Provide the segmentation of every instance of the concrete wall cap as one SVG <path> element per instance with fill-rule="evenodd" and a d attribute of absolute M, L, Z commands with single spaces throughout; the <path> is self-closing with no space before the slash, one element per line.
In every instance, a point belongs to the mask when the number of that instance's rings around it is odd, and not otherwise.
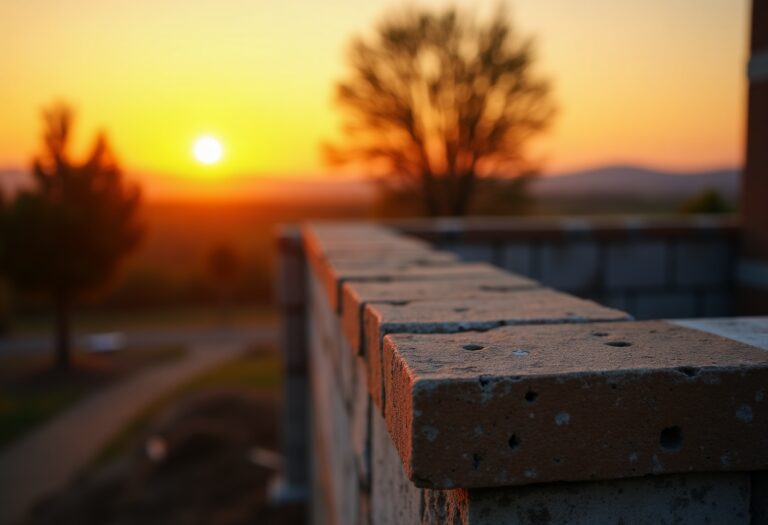
<path fill-rule="evenodd" d="M 768 469 L 768 450 L 764 445 L 768 430 L 768 352 L 718 336 L 662 322 L 632 322 L 628 323 L 504 327 L 482 333 L 388 335 L 384 341 L 384 368 L 387 423 L 409 478 L 419 486 L 440 488 L 500 486 L 571 480 L 631 478 L 649 474 Z"/>

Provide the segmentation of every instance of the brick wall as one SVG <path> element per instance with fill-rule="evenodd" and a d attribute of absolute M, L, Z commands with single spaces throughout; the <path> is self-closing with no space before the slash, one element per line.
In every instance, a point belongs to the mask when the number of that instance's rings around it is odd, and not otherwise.
<path fill-rule="evenodd" d="M 768 448 L 768 327 L 757 325 L 749 345 L 721 335 L 734 327 L 712 329 L 655 321 L 632 321 L 628 313 L 541 286 L 538 281 L 483 263 L 469 263 L 391 228 L 363 223 L 318 223 L 282 233 L 281 301 L 285 310 L 283 351 L 290 380 L 286 385 L 283 493 L 309 494 L 313 523 L 381 525 L 435 523 L 487 524 L 624 523 L 766 523 Z M 579 244 L 570 256 L 575 266 L 594 257 Z M 638 258 L 617 248 L 612 257 Z M 513 249 L 491 243 L 495 254 Z M 622 282 L 623 275 L 616 273 L 605 283 Z"/>

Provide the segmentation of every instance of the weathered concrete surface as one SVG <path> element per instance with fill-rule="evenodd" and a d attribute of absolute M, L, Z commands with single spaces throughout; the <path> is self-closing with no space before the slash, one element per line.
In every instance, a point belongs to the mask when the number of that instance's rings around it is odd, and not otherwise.
<path fill-rule="evenodd" d="M 605 482 L 579 483 L 564 483 L 541 485 L 504 490 L 468 490 L 464 505 L 465 525 L 494 525 L 503 523 L 513 525 L 588 525 L 601 524 L 656 525 L 663 524 L 696 525 L 708 524 L 749 525 L 750 521 L 749 508 L 750 484 L 748 474 L 690 474 Z"/>
<path fill-rule="evenodd" d="M 371 525 L 420 525 L 422 490 L 413 485 L 404 474 L 400 459 L 387 431 L 386 425 L 381 415 L 374 412 L 372 416 L 372 430 L 371 434 L 372 456 L 371 503 Z"/>
<path fill-rule="evenodd" d="M 407 274 L 413 270 L 436 269 L 459 266 L 456 259 L 452 254 L 437 252 L 417 253 L 407 252 L 391 253 L 385 258 L 370 257 L 362 253 L 356 256 L 345 256 L 330 260 L 322 256 L 310 256 L 310 263 L 326 289 L 330 299 L 332 308 L 337 311 L 340 303 L 341 287 L 344 282 L 350 280 L 374 280 L 391 279 L 393 275 Z"/>
<path fill-rule="evenodd" d="M 331 266 L 323 263 L 316 263 L 312 266 L 321 279 L 328 293 L 332 308 L 336 311 L 340 309 L 342 285 L 346 282 L 377 282 L 412 281 L 462 279 L 495 275 L 509 275 L 492 266 L 484 263 L 474 263 L 464 264 L 456 262 L 449 253 L 446 257 L 436 252 L 430 257 L 417 257 L 410 260 L 407 255 L 395 262 L 391 260 L 379 261 L 367 261 L 362 257 L 356 261 L 350 261 L 343 263 L 335 263 Z"/>
<path fill-rule="evenodd" d="M 661 322 L 635 322 L 505 327 L 480 333 L 442 334 L 402 334 L 386 336 L 384 346 L 385 415 L 390 433 L 409 477 L 419 486 L 443 488 L 508 486 L 558 481 L 626 478 L 652 474 L 768 469 L 768 352 L 714 335 Z"/>
<path fill-rule="evenodd" d="M 768 317 L 744 317 L 741 318 L 705 319 L 683 320 L 671 321 L 675 324 L 715 334 L 761 348 L 768 351 Z"/>
<path fill-rule="evenodd" d="M 342 289 L 341 314 L 344 333 L 353 348 L 363 354 L 362 333 L 364 306 L 369 303 L 398 303 L 429 300 L 454 299 L 481 301 L 503 298 L 511 292 L 535 288 L 539 285 L 533 280 L 520 276 L 491 271 L 484 273 L 457 277 L 446 280 L 374 282 L 346 282 Z"/>
<path fill-rule="evenodd" d="M 312 474 L 318 508 L 317 512 L 326 518 L 320 523 L 354 523 L 359 511 L 359 477 L 353 437 L 350 431 L 352 424 L 344 394 L 338 358 L 342 351 L 337 347 L 342 343 L 339 334 L 334 332 L 333 324 L 328 322 L 333 313 L 325 306 L 331 316 L 310 315 L 309 330 L 310 368 L 312 440 L 314 449 Z M 312 313 L 317 314 L 322 311 L 322 302 L 320 307 L 312 307 Z M 310 284 L 310 295 L 316 289 Z M 313 299 L 322 301 L 322 297 Z"/>
<path fill-rule="evenodd" d="M 470 331 L 481 331 L 505 325 L 530 324 L 576 323 L 592 321 L 617 321 L 630 319 L 625 313 L 565 294 L 542 288 L 509 293 L 502 299 L 488 299 L 481 302 L 473 300 L 449 299 L 441 301 L 418 301 L 401 304 L 371 303 L 365 307 L 364 320 L 364 334 L 369 370 L 368 382 L 372 397 L 377 406 L 384 411 L 382 374 L 381 339 L 388 333 L 450 333 Z"/>

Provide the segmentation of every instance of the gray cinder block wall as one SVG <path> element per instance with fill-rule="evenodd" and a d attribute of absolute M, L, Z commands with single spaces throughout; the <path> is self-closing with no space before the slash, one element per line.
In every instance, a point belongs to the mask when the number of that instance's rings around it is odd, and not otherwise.
<path fill-rule="evenodd" d="M 638 319 L 680 318 L 730 316 L 736 313 L 736 283 L 739 243 L 739 229 L 733 217 L 696 216 L 692 217 L 658 218 L 623 217 L 597 219 L 575 218 L 558 218 L 479 219 L 467 221 L 421 219 L 391 223 L 400 231 L 429 241 L 439 248 L 457 254 L 462 260 L 472 262 L 482 261 L 537 280 L 545 285 L 627 311 Z"/>
<path fill-rule="evenodd" d="M 765 471 L 768 467 L 768 352 L 712 333 L 662 321 L 634 321 L 626 312 L 544 287 L 537 281 L 482 263 L 468 263 L 390 228 L 362 223 L 328 223 L 303 226 L 300 239 L 306 263 L 283 273 L 284 287 L 304 281 L 305 348 L 294 347 L 289 351 L 304 352 L 309 388 L 307 422 L 286 418 L 298 434 L 306 426 L 310 454 L 307 483 L 314 524 L 496 523 L 702 523 L 765 524 Z M 286 469 L 303 472 L 290 451 L 305 450 L 286 440 Z M 285 411 L 296 415 L 299 398 L 288 398 Z"/>

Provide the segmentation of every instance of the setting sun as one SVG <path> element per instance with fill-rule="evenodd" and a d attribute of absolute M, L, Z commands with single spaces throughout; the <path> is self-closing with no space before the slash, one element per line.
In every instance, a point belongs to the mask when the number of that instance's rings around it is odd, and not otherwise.
<path fill-rule="evenodd" d="M 202 136 L 197 139 L 194 144 L 193 151 L 195 157 L 201 164 L 210 165 L 217 163 L 221 159 L 222 155 L 223 149 L 219 140 L 212 136 Z"/>

